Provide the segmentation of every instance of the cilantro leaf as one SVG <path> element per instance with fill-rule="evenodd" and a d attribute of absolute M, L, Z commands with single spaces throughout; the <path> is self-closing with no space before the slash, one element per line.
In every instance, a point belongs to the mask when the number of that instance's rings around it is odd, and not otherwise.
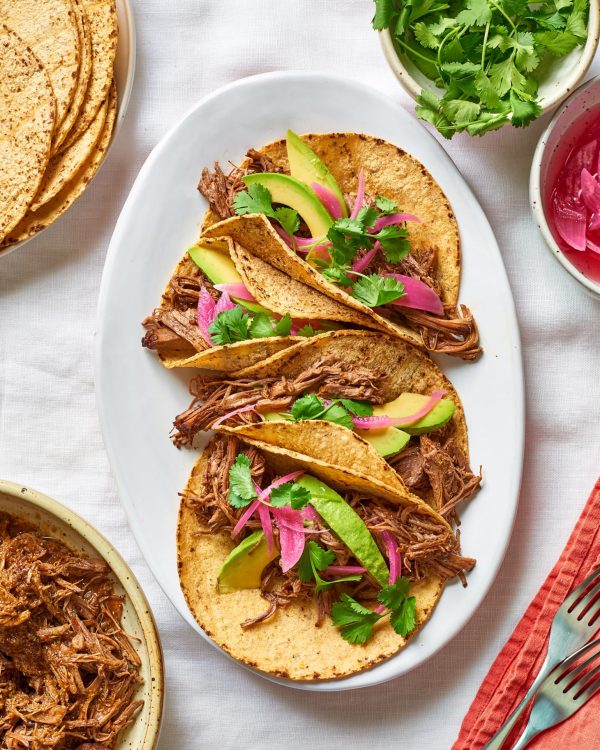
<path fill-rule="evenodd" d="M 315 393 L 309 393 L 296 400 L 292 406 L 290 412 L 292 417 L 295 421 L 310 420 L 318 418 L 326 408 L 323 402 Z"/>
<path fill-rule="evenodd" d="M 250 461 L 245 454 L 238 454 L 234 462 L 229 470 L 229 483 L 228 502 L 235 508 L 242 508 L 247 506 L 257 495 L 251 475 Z"/>
<path fill-rule="evenodd" d="M 391 263 L 397 263 L 408 255 L 410 251 L 410 245 L 408 239 L 408 231 L 403 227 L 399 225 L 389 225 L 382 228 L 378 233 L 373 236 L 381 245 L 387 260 Z"/>
<path fill-rule="evenodd" d="M 312 564 L 316 571 L 322 571 L 335 562 L 335 555 L 332 551 L 322 547 L 312 540 L 308 542 L 308 546 Z"/>
<path fill-rule="evenodd" d="M 211 340 L 214 344 L 221 345 L 232 343 L 245 340 L 249 338 L 249 326 L 250 320 L 249 315 L 237 304 L 234 308 L 220 312 L 208 328 Z"/>
<path fill-rule="evenodd" d="M 310 493 L 306 488 L 302 487 L 294 482 L 288 482 L 272 489 L 270 493 L 270 502 L 273 507 L 291 506 L 293 509 L 298 510 L 305 508 L 310 501 L 311 497 Z"/>
<path fill-rule="evenodd" d="M 334 401 L 330 406 L 327 407 L 320 418 L 327 421 L 337 424 L 352 430 L 354 426 L 352 417 L 342 404 Z"/>
<path fill-rule="evenodd" d="M 306 545 L 298 563 L 297 572 L 298 578 L 304 583 L 308 583 L 314 580 L 314 577 L 308 545 Z"/>
<path fill-rule="evenodd" d="M 375 14 L 372 20 L 373 29 L 380 30 L 388 27 L 392 18 L 395 13 L 394 0 L 375 0 Z"/>
<path fill-rule="evenodd" d="M 392 277 L 383 277 L 376 274 L 372 274 L 361 278 L 355 283 L 351 295 L 369 307 L 377 307 L 398 299 L 404 295 L 404 285 L 398 280 Z"/>
<path fill-rule="evenodd" d="M 244 215 L 250 213 L 265 213 L 270 214 L 272 211 L 272 200 L 270 190 L 259 183 L 254 183 L 249 186 L 247 190 L 239 192 L 235 196 L 233 204 L 236 215 Z"/>
<path fill-rule="evenodd" d="M 409 581 L 404 577 L 400 576 L 395 583 L 383 587 L 379 593 L 378 600 L 388 608 L 393 610 L 401 606 L 406 598 L 410 585 Z"/>
<path fill-rule="evenodd" d="M 399 212 L 399 208 L 397 204 L 392 200 L 384 196 L 380 195 L 375 197 L 375 202 L 377 207 L 382 215 L 392 215 Z"/>
<path fill-rule="evenodd" d="M 349 287 L 353 285 L 353 281 L 348 274 L 350 267 L 346 265 L 341 266 L 334 266 L 327 268 L 323 268 L 322 273 L 326 279 L 343 287 Z"/>
<path fill-rule="evenodd" d="M 360 417 L 369 416 L 373 415 L 373 408 L 372 404 L 368 402 L 343 398 L 339 400 L 348 412 Z"/>
<path fill-rule="evenodd" d="M 298 329 L 296 335 L 302 337 L 311 337 L 317 334 L 317 331 L 309 324 L 307 324 Z"/>
<path fill-rule="evenodd" d="M 292 320 L 289 313 L 282 317 L 279 321 L 274 321 L 267 313 L 256 313 L 250 322 L 249 329 L 250 338 L 266 338 L 276 336 L 286 336 L 290 334 L 292 324 Z"/>
<path fill-rule="evenodd" d="M 409 635 L 416 627 L 416 597 L 409 597 L 404 600 L 401 606 L 391 612 L 390 618 L 390 622 L 395 632 L 403 637 Z"/>
<path fill-rule="evenodd" d="M 543 31 L 535 33 L 535 38 L 539 45 L 543 45 L 549 53 L 556 57 L 561 57 L 568 54 L 579 45 L 579 40 L 573 33 L 566 31 Z"/>
<path fill-rule="evenodd" d="M 353 644 L 363 644 L 372 637 L 374 624 L 381 618 L 381 615 L 359 604 L 355 599 L 344 593 L 341 597 L 340 601 L 335 603 L 332 608 L 331 615 L 332 620 L 335 625 L 340 628 L 340 633 L 344 639 Z"/>
<path fill-rule="evenodd" d="M 541 113 L 541 107 L 536 101 L 530 102 L 522 100 L 514 91 L 510 91 L 510 102 L 512 114 L 512 124 L 516 127 L 525 127 Z"/>

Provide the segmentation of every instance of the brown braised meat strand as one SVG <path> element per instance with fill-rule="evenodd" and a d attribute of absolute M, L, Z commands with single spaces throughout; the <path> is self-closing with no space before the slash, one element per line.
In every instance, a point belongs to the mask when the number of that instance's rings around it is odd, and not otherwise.
<path fill-rule="evenodd" d="M 428 350 L 435 353 L 456 356 L 464 360 L 471 361 L 476 360 L 482 353 L 482 349 L 479 343 L 479 334 L 476 322 L 471 312 L 465 305 L 453 306 L 445 305 L 445 313 L 443 318 L 423 311 L 405 308 L 402 312 L 402 316 L 414 327 L 420 331 L 425 345 Z M 392 320 L 396 312 L 391 313 Z"/>
<path fill-rule="evenodd" d="M 434 248 L 426 249 L 420 250 L 418 256 L 413 252 L 397 263 L 392 264 L 388 262 L 382 252 L 378 253 L 374 261 L 374 266 L 375 272 L 379 274 L 392 273 L 400 273 L 423 282 L 434 290 L 441 297 L 441 288 L 439 283 L 435 277 L 435 271 L 436 253 Z"/>
<path fill-rule="evenodd" d="M 208 344 L 201 335 L 197 326 L 197 306 L 201 288 L 205 287 L 216 302 L 220 296 L 210 280 L 191 262 L 187 274 L 179 274 L 172 277 L 167 290 L 163 296 L 163 306 L 154 310 L 153 314 L 145 319 L 142 324 L 146 330 L 141 345 L 167 356 L 191 356 L 196 352 L 208 349 Z"/>
<path fill-rule="evenodd" d="M 261 453 L 255 448 L 242 446 L 234 436 L 219 436 L 214 437 L 207 449 L 209 453 L 207 464 L 202 479 L 201 490 L 198 495 L 183 495 L 184 499 L 203 523 L 207 525 L 211 532 L 225 531 L 231 532 L 245 509 L 234 509 L 228 501 L 229 483 L 229 471 L 239 453 L 243 453 L 249 458 L 252 476 L 260 486 L 265 478 L 265 462 Z"/>
<path fill-rule="evenodd" d="M 399 453 L 388 458 L 388 462 L 400 476 L 407 487 L 415 492 L 424 491 L 429 488 L 429 480 L 425 470 L 423 455 L 419 444 L 413 444 L 406 448 Z"/>
<path fill-rule="evenodd" d="M 247 189 L 242 178 L 248 174 L 270 172 L 276 172 L 280 173 L 284 171 L 281 167 L 277 166 L 270 158 L 251 148 L 246 155 L 250 161 L 245 168 L 235 166 L 228 174 L 224 173 L 219 163 L 215 162 L 212 173 L 207 167 L 203 169 L 198 189 L 203 196 L 208 200 L 210 208 L 220 219 L 230 218 L 235 215 L 233 204 L 236 193 Z"/>
<path fill-rule="evenodd" d="M 109 570 L 104 561 L 78 557 L 60 542 L 39 534 L 36 530 L 6 514 L 0 514 L 0 747 L 35 750 L 110 750 L 115 747 L 118 732 L 133 721 L 143 702 L 134 698 L 141 681 L 139 670 L 141 662 L 122 627 L 123 599 L 114 592 Z"/>
<path fill-rule="evenodd" d="M 310 369 L 293 379 L 281 378 L 242 379 L 204 378 L 200 376 L 191 383 L 195 398 L 188 409 L 176 417 L 174 423 L 175 431 L 173 439 L 178 447 L 191 444 L 196 433 L 209 429 L 216 420 L 234 410 L 252 405 L 258 411 L 286 411 L 298 396 L 306 392 L 315 392 L 323 398 L 335 397 L 369 401 L 378 404 L 384 403 L 379 386 L 384 373 L 366 368 L 341 363 L 326 357 L 316 362 Z M 239 424 L 250 419 L 257 421 L 257 416 L 250 417 L 251 411 L 228 420 L 229 425 Z"/>
<path fill-rule="evenodd" d="M 457 506 L 462 501 L 471 497 L 479 490 L 482 478 L 481 473 L 477 475 L 473 473 L 463 452 L 458 445 L 455 437 L 441 438 L 436 439 L 435 435 L 422 435 L 420 439 L 420 448 L 423 459 L 424 470 L 427 475 L 432 489 L 433 507 L 445 517 L 449 516 L 454 513 Z"/>

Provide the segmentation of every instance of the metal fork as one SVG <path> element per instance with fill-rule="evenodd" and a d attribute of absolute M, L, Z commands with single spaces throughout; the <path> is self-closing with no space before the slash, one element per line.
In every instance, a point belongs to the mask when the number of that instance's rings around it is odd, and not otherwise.
<path fill-rule="evenodd" d="M 580 649 L 562 663 L 542 684 L 535 698 L 529 721 L 522 735 L 514 746 L 513 750 L 523 750 L 537 734 L 560 723 L 574 714 L 600 690 L 600 638 Z M 572 669 L 571 668 L 578 660 L 588 652 L 593 652 L 586 660 Z M 595 664 L 594 669 L 587 669 Z"/>
<path fill-rule="evenodd" d="M 600 628 L 600 620 L 594 621 L 600 610 L 600 603 L 594 600 L 600 593 L 600 567 L 594 571 L 576 588 L 568 595 L 556 614 L 551 627 L 546 658 L 536 678 L 525 696 L 494 737 L 484 746 L 483 750 L 500 750 L 522 713 L 541 684 L 563 659 L 589 642 Z"/>

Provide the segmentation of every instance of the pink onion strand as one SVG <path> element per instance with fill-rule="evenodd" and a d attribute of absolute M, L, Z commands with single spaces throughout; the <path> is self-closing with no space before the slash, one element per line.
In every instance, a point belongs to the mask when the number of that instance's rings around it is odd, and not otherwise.
<path fill-rule="evenodd" d="M 316 182 L 314 182 L 310 185 L 320 201 L 331 216 L 335 219 L 340 219 L 343 215 L 343 209 L 337 196 L 328 188 Z"/>
<path fill-rule="evenodd" d="M 213 423 L 212 422 L 211 428 L 213 429 L 217 426 L 231 417 L 239 414 L 251 411 L 255 409 L 255 405 L 249 405 L 237 409 L 230 412 L 222 416 Z"/>
<path fill-rule="evenodd" d="M 428 414 L 446 394 L 446 391 L 442 389 L 437 389 L 430 397 L 423 407 L 413 414 L 402 417 L 376 416 L 360 417 L 353 417 L 354 426 L 359 429 L 380 429 L 393 426 L 408 425 L 418 421 Z"/>

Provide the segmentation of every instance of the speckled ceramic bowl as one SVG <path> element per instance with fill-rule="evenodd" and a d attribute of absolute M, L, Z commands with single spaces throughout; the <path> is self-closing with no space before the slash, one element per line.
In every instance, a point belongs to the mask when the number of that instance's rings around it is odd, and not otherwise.
<path fill-rule="evenodd" d="M 600 298 L 600 284 L 589 278 L 573 264 L 561 249 L 547 219 L 547 211 L 550 200 L 549 186 L 554 184 L 558 172 L 575 142 L 591 121 L 600 118 L 600 76 L 596 76 L 582 85 L 572 93 L 562 108 L 555 114 L 540 139 L 534 153 L 530 175 L 530 201 L 534 219 L 552 255 L 570 275 L 577 280 L 592 296 Z"/>
<path fill-rule="evenodd" d="M 563 58 L 549 60 L 540 71 L 539 82 L 540 103 L 544 111 L 548 111 L 563 101 L 582 79 L 592 63 L 598 45 L 600 34 L 600 5 L 597 1 L 591 0 L 588 28 L 588 38 L 585 45 L 577 48 Z M 422 73 L 412 61 L 395 46 L 390 30 L 386 29 L 380 32 L 380 41 L 387 61 L 402 86 L 414 100 L 424 87 L 440 96 L 445 93 Z"/>
<path fill-rule="evenodd" d="M 144 701 L 144 705 L 133 724 L 121 735 L 116 750 L 152 750 L 157 746 L 162 715 L 164 687 L 162 652 L 156 627 L 149 605 L 135 577 L 123 559 L 109 542 L 82 518 L 53 499 L 36 491 L 15 483 L 0 480 L 0 511 L 16 516 L 42 529 L 45 533 L 58 539 L 76 552 L 104 559 L 112 570 L 116 591 L 125 597 L 123 621 L 125 630 L 137 640 L 135 646 L 142 662 L 141 673 L 143 681 L 135 697 Z"/>

